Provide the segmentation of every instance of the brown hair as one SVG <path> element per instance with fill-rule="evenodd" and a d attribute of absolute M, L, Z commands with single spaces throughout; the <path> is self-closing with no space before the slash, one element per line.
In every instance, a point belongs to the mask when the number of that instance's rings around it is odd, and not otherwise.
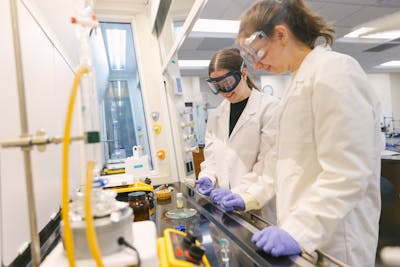
<path fill-rule="evenodd" d="M 224 69 L 230 71 L 240 71 L 242 65 L 247 68 L 244 62 L 242 57 L 241 57 L 239 49 L 235 48 L 225 48 L 215 53 L 210 61 L 209 66 L 209 70 L 208 74 L 210 75 L 212 72 Z M 254 88 L 258 90 L 260 89 L 258 88 L 250 77 L 248 71 L 246 77 L 246 82 L 250 89 Z"/>
<path fill-rule="evenodd" d="M 263 31 L 268 36 L 272 36 L 275 25 L 284 23 L 288 26 L 296 38 L 311 48 L 314 48 L 317 37 L 323 37 L 328 45 L 332 45 L 335 31 L 323 18 L 306 7 L 303 0 L 263 0 L 257 2 L 248 9 L 241 17 L 238 39 L 245 38 L 257 31 Z"/>

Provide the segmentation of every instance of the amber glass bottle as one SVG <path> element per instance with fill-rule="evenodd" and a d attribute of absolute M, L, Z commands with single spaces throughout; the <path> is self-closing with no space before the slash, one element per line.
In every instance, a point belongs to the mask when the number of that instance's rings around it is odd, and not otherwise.
<path fill-rule="evenodd" d="M 149 220 L 150 218 L 150 214 L 149 203 L 146 197 L 146 196 L 145 192 L 139 191 L 137 192 L 133 192 L 128 194 L 128 198 L 129 206 L 132 208 L 135 222 L 138 221 Z"/>

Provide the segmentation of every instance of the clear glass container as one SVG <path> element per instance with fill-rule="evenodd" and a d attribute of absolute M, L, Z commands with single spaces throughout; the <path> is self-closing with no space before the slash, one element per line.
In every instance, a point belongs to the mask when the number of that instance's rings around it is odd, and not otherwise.
<path fill-rule="evenodd" d="M 101 188 L 92 188 L 91 197 L 91 212 L 94 218 L 98 218 L 110 215 L 113 212 L 122 209 L 127 206 L 127 204 L 116 200 L 116 192 L 113 190 L 104 190 Z M 84 220 L 85 214 L 84 206 L 85 194 L 85 187 L 80 187 L 71 198 L 69 216 L 71 220 L 75 221 L 79 221 Z"/>
<path fill-rule="evenodd" d="M 183 197 L 182 193 L 177 193 L 176 196 L 177 197 L 176 201 L 176 205 L 177 209 L 182 209 L 183 207 Z"/>

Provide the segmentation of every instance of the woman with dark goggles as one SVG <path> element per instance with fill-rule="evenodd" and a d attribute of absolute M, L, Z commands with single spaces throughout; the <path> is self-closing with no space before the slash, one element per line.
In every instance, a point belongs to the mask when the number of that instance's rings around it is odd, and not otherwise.
<path fill-rule="evenodd" d="M 221 76 L 215 78 L 211 78 L 211 77 L 206 80 L 211 90 L 214 94 L 218 94 L 220 92 L 227 93 L 231 92 L 237 87 L 241 80 L 242 75 L 242 71 L 244 64 L 244 60 L 241 66 L 240 71 L 238 70 L 231 71 Z"/>
<path fill-rule="evenodd" d="M 211 59 L 209 67 L 209 77 L 207 81 L 212 91 L 216 94 L 220 94 L 224 99 L 210 116 L 207 123 L 205 154 L 205 159 L 201 165 L 201 171 L 196 182 L 198 193 L 206 195 L 210 195 L 210 199 L 219 205 L 225 210 L 245 210 L 260 209 L 260 197 L 246 192 L 247 185 L 252 184 L 261 173 L 261 168 L 264 164 L 264 158 L 270 153 L 275 129 L 270 126 L 275 108 L 278 102 L 277 97 L 261 94 L 248 75 L 246 66 L 240 54 L 239 48 L 228 48 L 217 52 Z M 275 214 L 274 203 L 263 208 L 261 212 L 270 222 L 275 222 Z M 271 147 L 263 146 L 260 150 L 261 144 L 271 144 Z"/>

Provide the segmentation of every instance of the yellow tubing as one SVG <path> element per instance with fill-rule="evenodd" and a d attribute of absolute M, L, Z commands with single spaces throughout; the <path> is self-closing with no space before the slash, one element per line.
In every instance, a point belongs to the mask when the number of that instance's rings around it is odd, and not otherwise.
<path fill-rule="evenodd" d="M 74 104 L 81 77 L 89 72 L 89 69 L 86 67 L 80 67 L 76 73 L 72 89 L 68 106 L 67 115 L 65 125 L 63 141 L 62 166 L 62 207 L 61 212 L 63 223 L 64 241 L 64 245 L 70 267 L 75 267 L 75 258 L 73 240 L 72 232 L 68 216 L 69 210 L 68 170 L 69 162 L 69 153 L 70 133 L 73 111 Z"/>
<path fill-rule="evenodd" d="M 92 180 L 93 174 L 93 169 L 96 163 L 90 160 L 87 165 L 87 175 L 85 191 L 84 205 L 85 211 L 86 233 L 88 241 L 89 248 L 94 259 L 97 265 L 97 266 L 104 267 L 104 266 L 101 260 L 101 256 L 97 241 L 96 234 L 94 228 L 93 218 L 91 214 L 91 191 L 93 179 Z"/>

